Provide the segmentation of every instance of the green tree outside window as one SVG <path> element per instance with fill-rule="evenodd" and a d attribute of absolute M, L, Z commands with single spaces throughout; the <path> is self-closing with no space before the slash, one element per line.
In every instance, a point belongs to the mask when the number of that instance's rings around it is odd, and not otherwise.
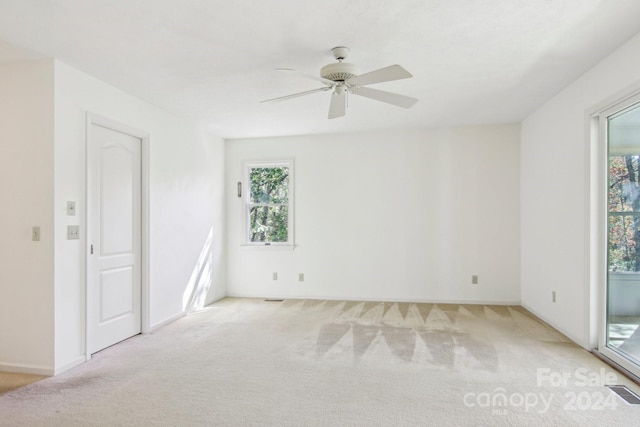
<path fill-rule="evenodd" d="M 639 161 L 640 155 L 626 155 L 624 156 L 613 156 L 609 157 L 608 220 L 609 238 L 608 245 L 609 271 L 630 272 L 640 271 L 640 190 Z"/>
<path fill-rule="evenodd" d="M 274 166 L 272 167 L 249 167 L 249 183 L 250 187 L 248 211 L 249 223 L 249 242 L 254 243 L 285 243 L 289 241 L 289 196 L 290 180 L 289 166 Z"/>

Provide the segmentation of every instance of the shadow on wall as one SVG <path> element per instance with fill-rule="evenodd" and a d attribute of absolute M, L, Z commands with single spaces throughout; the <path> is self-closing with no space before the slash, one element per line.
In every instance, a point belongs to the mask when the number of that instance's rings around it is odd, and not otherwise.
<path fill-rule="evenodd" d="M 212 276 L 213 254 L 212 248 L 213 234 L 213 230 L 211 227 L 198 259 L 185 290 L 183 294 L 183 310 L 188 313 L 194 312 L 203 308 L 205 304 L 207 296 L 212 284 Z"/>

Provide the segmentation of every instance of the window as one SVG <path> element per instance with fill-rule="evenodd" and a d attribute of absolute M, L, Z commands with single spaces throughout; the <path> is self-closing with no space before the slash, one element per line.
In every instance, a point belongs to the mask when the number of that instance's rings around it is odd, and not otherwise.
<path fill-rule="evenodd" d="M 261 163 L 251 163 L 246 165 L 246 179 L 248 190 L 246 196 L 246 221 L 247 245 L 286 245 L 293 246 L 293 161 L 284 161 L 283 162 Z"/>

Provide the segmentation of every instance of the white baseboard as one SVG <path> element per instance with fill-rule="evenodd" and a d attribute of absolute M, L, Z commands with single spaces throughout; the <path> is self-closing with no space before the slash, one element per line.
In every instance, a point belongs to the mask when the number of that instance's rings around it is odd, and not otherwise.
<path fill-rule="evenodd" d="M 187 312 L 181 312 L 176 315 L 171 317 L 167 319 L 152 325 L 150 325 L 149 332 L 150 333 L 155 331 L 170 323 L 171 323 L 187 315 Z"/>
<path fill-rule="evenodd" d="M 0 371 L 15 373 L 28 374 L 42 375 L 47 376 L 51 376 L 55 375 L 55 370 L 51 368 L 47 367 L 32 365 L 27 365 L 6 363 L 0 362 Z"/>
<path fill-rule="evenodd" d="M 76 367 L 86 362 L 87 358 L 83 354 L 82 356 L 78 356 L 77 358 L 66 364 L 62 366 L 56 368 L 54 372 L 54 375 L 58 375 L 66 371 Z"/>
<path fill-rule="evenodd" d="M 565 330 L 549 321 L 544 317 L 531 308 L 525 304 L 522 304 L 523 309 L 524 308 L 534 315 L 540 320 L 546 324 L 559 332 L 568 338 L 576 344 L 581 347 L 588 351 L 592 351 L 589 345 L 585 345 L 581 340 L 569 333 Z"/>
<path fill-rule="evenodd" d="M 82 364 L 86 361 L 86 357 L 83 355 L 76 358 L 70 362 L 62 366 L 54 368 L 49 368 L 40 366 L 4 363 L 0 362 L 0 371 L 16 373 L 50 376 L 58 375 L 66 371 Z"/>
<path fill-rule="evenodd" d="M 451 304 L 478 305 L 494 305 L 517 306 L 521 305 L 521 301 L 507 301 L 485 300 L 470 300 L 448 299 L 444 300 L 436 299 L 414 299 L 392 298 L 375 298 L 343 297 L 310 296 L 306 295 L 275 294 L 264 295 L 258 295 L 249 293 L 237 292 L 227 294 L 227 297 L 244 298 L 269 299 L 312 299 L 319 300 L 344 301 L 383 302 L 416 303 Z"/>
<path fill-rule="evenodd" d="M 223 295 L 218 297 L 217 297 L 210 300 L 205 301 L 204 307 L 205 306 L 206 308 L 206 306 L 214 303 L 218 301 L 222 300 L 227 297 L 227 295 Z"/>

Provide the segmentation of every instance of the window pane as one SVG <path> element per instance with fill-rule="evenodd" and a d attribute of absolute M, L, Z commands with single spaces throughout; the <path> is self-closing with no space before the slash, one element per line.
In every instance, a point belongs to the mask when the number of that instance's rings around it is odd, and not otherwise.
<path fill-rule="evenodd" d="M 288 206 L 254 206 L 250 208 L 249 216 L 250 218 L 250 242 L 288 242 Z"/>
<path fill-rule="evenodd" d="M 636 215 L 618 215 L 614 213 L 629 212 L 640 212 L 640 192 L 638 163 L 639 155 L 611 155 L 609 159 L 609 187 L 608 191 L 609 217 L 608 223 L 609 231 L 609 242 L 608 251 L 610 272 L 631 272 L 640 271 L 640 218 Z"/>
<path fill-rule="evenodd" d="M 640 243 L 640 217 L 628 215 L 613 215 L 609 217 L 609 240 L 608 255 L 609 271 L 628 272 L 640 271 L 640 248 L 637 243 Z"/>
<path fill-rule="evenodd" d="M 626 156 L 611 156 L 609 160 L 609 210 L 612 212 L 636 212 L 640 211 L 640 191 L 638 171 L 638 160 L 639 156 L 631 155 Z"/>
<path fill-rule="evenodd" d="M 267 168 L 252 168 L 250 171 L 250 203 L 276 204 L 288 202 L 289 171 L 288 167 L 269 167 Z"/>

